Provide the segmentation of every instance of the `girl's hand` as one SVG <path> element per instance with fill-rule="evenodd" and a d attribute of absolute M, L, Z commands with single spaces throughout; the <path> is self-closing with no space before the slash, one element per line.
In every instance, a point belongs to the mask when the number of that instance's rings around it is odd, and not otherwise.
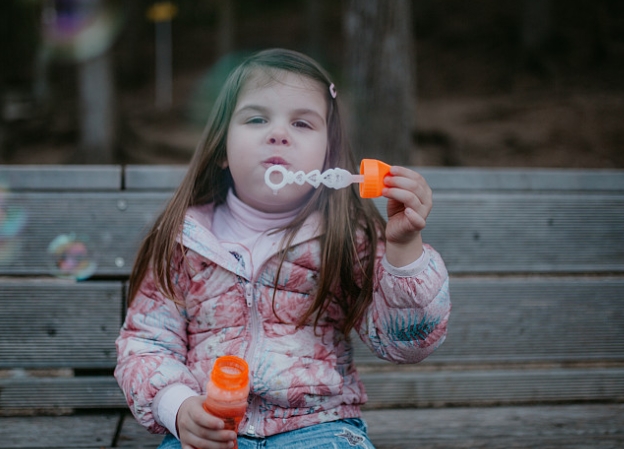
<path fill-rule="evenodd" d="M 428 184 L 420 174 L 404 167 L 392 166 L 390 172 L 392 176 L 388 176 L 384 179 L 385 187 L 382 194 L 388 199 L 387 209 L 388 221 L 386 228 L 386 256 L 389 263 L 397 267 L 405 266 L 415 261 L 423 252 L 421 232 L 425 227 L 427 218 L 432 208 L 432 192 Z"/>
<path fill-rule="evenodd" d="M 223 420 L 210 414 L 203 409 L 203 397 L 196 396 L 186 399 L 180 406 L 176 419 L 177 427 L 182 449 L 228 449 L 233 447 L 237 436 L 236 433 L 230 430 L 223 430 L 224 426 Z"/>

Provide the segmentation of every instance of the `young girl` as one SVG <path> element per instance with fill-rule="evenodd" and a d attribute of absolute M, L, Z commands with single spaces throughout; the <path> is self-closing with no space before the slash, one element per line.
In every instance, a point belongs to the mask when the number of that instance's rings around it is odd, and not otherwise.
<path fill-rule="evenodd" d="M 398 363 L 416 363 L 431 354 L 444 340 L 450 309 L 447 271 L 438 253 L 422 243 L 421 234 L 432 205 L 432 192 L 423 178 L 409 169 L 395 166 L 385 179 L 388 219 L 386 224 L 370 200 L 362 200 L 354 187 L 339 189 L 292 184 L 275 193 L 264 183 L 266 169 L 278 163 L 293 172 L 340 167 L 354 172 L 356 166 L 345 137 L 336 90 L 327 73 L 312 59 L 292 51 L 276 49 L 256 53 L 231 73 L 219 97 L 186 176 L 143 243 L 131 277 L 129 311 L 117 342 L 118 362 L 115 374 L 135 417 L 153 433 L 169 433 L 160 448 L 231 448 L 237 436 L 202 408 L 202 396 L 215 359 L 226 354 L 244 358 L 250 367 L 251 389 L 247 411 L 238 431 L 239 447 L 317 447 L 372 448 L 359 407 L 368 400 L 354 364 L 350 331 L 354 331 L 378 357 Z"/>

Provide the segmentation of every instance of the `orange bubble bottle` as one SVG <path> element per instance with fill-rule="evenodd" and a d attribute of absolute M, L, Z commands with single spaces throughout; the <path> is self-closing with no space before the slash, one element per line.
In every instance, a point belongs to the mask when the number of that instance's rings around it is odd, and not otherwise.
<path fill-rule="evenodd" d="M 222 356 L 215 361 L 207 386 L 207 397 L 203 404 L 203 408 L 209 413 L 224 420 L 225 425 L 225 429 L 230 430 L 238 431 L 238 427 L 246 411 L 247 405 L 247 399 L 250 391 L 249 380 L 249 371 L 247 363 L 241 358 L 234 356 Z M 234 448 L 238 448 L 236 442 Z"/>

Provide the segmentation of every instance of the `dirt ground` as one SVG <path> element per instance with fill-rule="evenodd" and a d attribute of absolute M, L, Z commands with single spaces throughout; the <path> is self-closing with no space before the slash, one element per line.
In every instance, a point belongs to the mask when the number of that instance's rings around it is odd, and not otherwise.
<path fill-rule="evenodd" d="M 565 44 L 546 51 L 535 60 L 517 54 L 517 46 L 500 17 L 486 17 L 487 26 L 475 19 L 469 24 L 457 13 L 447 15 L 441 25 L 428 27 L 417 21 L 416 27 L 421 33 L 416 42 L 417 87 L 412 164 L 422 166 L 624 168 L 624 18 L 610 20 L 611 34 L 592 44 L 588 30 L 559 31 L 559 40 Z M 216 59 L 214 52 L 215 31 L 180 26 L 174 29 L 174 50 L 173 107 L 167 111 L 157 111 L 154 105 L 153 45 L 149 35 L 143 36 L 138 80 L 128 83 L 129 57 L 123 48 L 115 47 L 117 66 L 117 125 L 118 133 L 116 159 L 118 163 L 176 164 L 188 162 L 202 131 L 197 109 L 202 107 L 202 88 Z M 75 67 L 59 66 L 53 74 L 52 84 L 56 91 L 51 113 L 34 121 L 11 124 L 9 141 L 3 152 L 3 164 L 52 164 L 73 163 L 77 149 L 79 113 L 77 109 Z M 269 20 L 257 11 L 253 17 L 241 18 L 240 26 L 248 32 L 239 35 L 237 46 L 244 48 L 268 44 L 303 48 L 302 25 L 289 14 Z M 334 31 L 325 37 L 329 69 L 338 72 L 343 50 Z M 327 19 L 332 29 L 340 29 L 340 17 Z M 253 40 L 259 36 L 265 37 L 259 44 Z"/>

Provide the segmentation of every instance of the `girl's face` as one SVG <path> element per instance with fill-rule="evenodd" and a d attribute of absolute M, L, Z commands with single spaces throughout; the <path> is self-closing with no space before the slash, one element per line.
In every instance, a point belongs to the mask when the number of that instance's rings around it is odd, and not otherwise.
<path fill-rule="evenodd" d="M 233 178 L 237 197 L 252 208 L 267 212 L 282 212 L 292 210 L 303 205 L 313 187 L 306 183 L 302 186 L 293 183 L 285 186 L 275 194 L 264 182 L 265 171 L 273 165 L 282 165 L 288 170 L 294 172 L 301 170 L 307 173 L 315 169 L 322 171 L 328 143 L 327 120 L 328 105 L 323 85 L 311 79 L 288 72 L 279 71 L 276 80 L 261 72 L 251 77 L 241 91 L 228 128 L 227 143 L 227 160 L 224 166 L 228 166 Z M 281 182 L 281 174 L 274 173 L 274 182 Z"/>

